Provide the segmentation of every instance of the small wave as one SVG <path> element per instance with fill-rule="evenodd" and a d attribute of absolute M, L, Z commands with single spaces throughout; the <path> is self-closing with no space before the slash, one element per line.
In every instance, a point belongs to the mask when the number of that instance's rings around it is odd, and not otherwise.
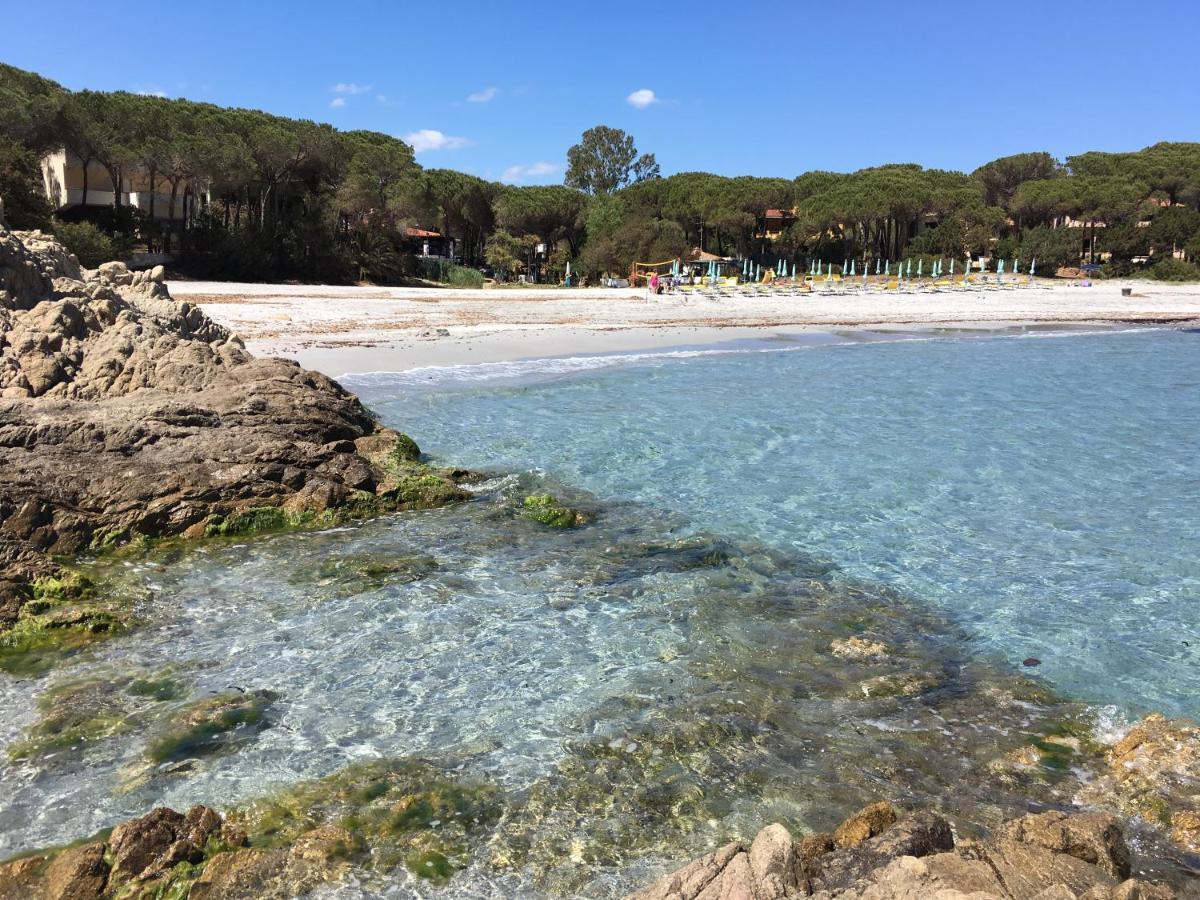
<path fill-rule="evenodd" d="M 802 338 L 785 346 L 720 345 L 704 348 L 690 347 L 640 352 L 630 352 L 577 356 L 543 357 L 494 362 L 417 367 L 405 370 L 382 370 L 342 374 L 336 379 L 347 388 L 368 389 L 372 387 L 411 388 L 442 388 L 537 381 L 613 368 L 663 365 L 677 360 L 756 354 L 778 354 L 809 350 L 902 343 L 1078 337 L 1133 334 L 1161 331 L 1163 326 L 1133 326 L 1125 328 L 1050 328 L 1035 330 L 956 330 L 953 334 L 873 331 L 860 332 L 861 336 L 831 332 L 812 332 L 810 341 Z"/>

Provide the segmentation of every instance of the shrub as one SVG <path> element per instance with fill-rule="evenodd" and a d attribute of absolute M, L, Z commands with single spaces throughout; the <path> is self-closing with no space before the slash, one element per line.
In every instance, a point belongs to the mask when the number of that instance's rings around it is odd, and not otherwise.
<path fill-rule="evenodd" d="M 465 266 L 451 265 L 446 272 L 442 280 L 449 285 L 467 288 L 481 288 L 484 283 L 484 276 L 479 270 Z"/>
<path fill-rule="evenodd" d="M 1175 282 L 1200 282 L 1200 266 L 1169 257 L 1154 264 L 1150 270 L 1150 275 L 1157 280 Z"/>
<path fill-rule="evenodd" d="M 53 225 L 54 234 L 63 245 L 78 257 L 80 264 L 87 268 L 95 268 L 102 263 L 116 259 L 120 255 L 116 244 L 112 238 L 93 224 L 85 221 L 73 223 L 57 221 Z"/>
<path fill-rule="evenodd" d="M 423 278 L 457 287 L 472 288 L 483 287 L 484 275 L 476 269 L 458 265 L 450 261 L 438 258 L 417 258 L 417 274 Z"/>

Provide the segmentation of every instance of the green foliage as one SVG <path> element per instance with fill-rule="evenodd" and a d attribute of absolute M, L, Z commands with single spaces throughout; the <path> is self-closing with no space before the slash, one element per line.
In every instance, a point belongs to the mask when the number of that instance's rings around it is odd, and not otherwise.
<path fill-rule="evenodd" d="M 54 234 L 63 245 L 78 257 L 80 264 L 86 268 L 96 268 L 102 263 L 119 258 L 120 254 L 117 245 L 111 237 L 90 222 L 83 221 L 78 223 L 55 222 L 53 228 Z"/>
<path fill-rule="evenodd" d="M 36 158 L 48 148 L 65 147 L 127 188 L 135 171 L 153 178 L 177 224 L 165 227 L 119 205 L 103 217 L 93 205 L 86 214 L 96 225 L 55 226 L 86 266 L 123 256 L 134 239 L 165 243 L 182 271 L 202 277 L 257 281 L 394 282 L 413 274 L 430 274 L 412 254 L 406 228 L 435 229 L 454 243 L 463 266 L 437 264 L 436 281 L 475 288 L 484 260 L 504 280 L 534 269 L 558 278 L 569 260 L 589 273 L 627 272 L 632 262 L 671 259 L 696 246 L 719 254 L 769 260 L 778 255 L 901 259 L 912 254 L 953 256 L 990 251 L 1001 240 L 1015 252 L 1030 228 L 1062 226 L 1065 218 L 1106 225 L 1107 234 L 1096 234 L 1118 266 L 1141 254 L 1142 237 L 1126 228 L 1152 218 L 1149 239 L 1155 257 L 1182 249 L 1193 259 L 1200 248 L 1200 143 L 1160 143 L 1132 153 L 1083 153 L 1060 163 L 1044 151 L 991 160 L 970 175 L 895 163 L 847 173 L 809 172 L 794 178 L 724 177 L 697 171 L 661 178 L 653 155 L 639 153 L 630 134 L 604 125 L 589 129 L 569 151 L 565 185 L 513 188 L 444 169 L 422 170 L 404 141 L 373 131 L 338 131 L 329 125 L 256 111 L 118 92 L 68 91 L 38 75 L 0 64 L 0 186 L 12 224 L 25 228 L 46 222 Z M 766 236 L 766 211 L 782 210 L 789 219 L 781 234 Z M 204 207 L 190 192 L 197 181 L 209 185 L 213 203 Z M 1050 251 L 1065 260 L 1066 235 Z"/>
<path fill-rule="evenodd" d="M 652 153 L 638 155 L 633 138 L 622 130 L 601 125 L 584 131 L 580 143 L 568 149 L 565 185 L 592 194 L 609 194 L 627 185 L 659 177 L 659 167 Z"/>
<path fill-rule="evenodd" d="M 456 287 L 469 288 L 482 288 L 485 279 L 482 272 L 477 269 L 459 265 L 448 260 L 436 259 L 418 259 L 420 265 L 418 270 L 422 277 Z"/>
<path fill-rule="evenodd" d="M 1049 153 L 1035 152 L 1003 157 L 988 163 L 973 172 L 971 176 L 983 184 L 984 202 L 990 206 L 996 206 L 1008 210 L 1014 195 L 1022 184 L 1029 181 L 1041 181 L 1055 178 L 1062 174 L 1062 168 Z"/>
<path fill-rule="evenodd" d="M 1027 230 L 1023 233 L 1018 256 L 1024 260 L 1031 261 L 1036 259 L 1038 273 L 1051 276 L 1058 268 L 1078 265 L 1080 261 L 1082 234 L 1080 229 L 1064 228 L 1035 227 Z"/>
<path fill-rule="evenodd" d="M 36 153 L 0 132 L 0 197 L 3 201 L 3 219 L 9 227 L 22 230 L 45 229 L 49 227 L 51 209 L 44 192 Z"/>
<path fill-rule="evenodd" d="M 1149 271 L 1151 276 L 1157 280 L 1175 282 L 1200 282 L 1200 266 L 1182 261 L 1174 258 L 1164 258 L 1153 265 Z"/>

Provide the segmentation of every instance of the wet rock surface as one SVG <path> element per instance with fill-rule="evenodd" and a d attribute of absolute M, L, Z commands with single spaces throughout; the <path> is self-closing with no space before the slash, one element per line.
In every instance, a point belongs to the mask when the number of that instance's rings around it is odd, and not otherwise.
<path fill-rule="evenodd" d="M 895 811 L 886 802 L 860 811 L 837 827 L 844 840 L 837 845 L 827 834 L 794 841 L 783 825 L 775 824 L 760 831 L 748 848 L 734 842 L 687 865 L 630 896 L 628 900 L 715 900 L 721 898 L 768 900 L 803 897 L 854 900 L 894 900 L 926 898 L 945 900 L 1112 900 L 1137 897 L 1167 899 L 1178 895 L 1171 886 L 1130 878 L 1130 852 L 1118 822 L 1108 815 L 1052 813 L 1026 816 L 1006 823 L 985 842 L 955 842 L 949 822 L 928 811 L 895 819 Z"/>
<path fill-rule="evenodd" d="M 86 272 L 60 245 L 40 233 L 13 233 L 0 226 L 0 656 L 22 652 L 35 637 L 45 643 L 68 632 L 99 632 L 114 626 L 94 609 L 55 621 L 32 620 L 24 611 L 32 596 L 31 582 L 57 572 L 49 557 L 167 536 L 233 536 L 403 508 L 438 506 L 465 498 L 454 476 L 422 464 L 413 441 L 378 425 L 360 402 L 330 379 L 285 360 L 253 358 L 238 339 L 188 303 L 172 301 L 159 271 L 131 273 L 119 262 Z"/>

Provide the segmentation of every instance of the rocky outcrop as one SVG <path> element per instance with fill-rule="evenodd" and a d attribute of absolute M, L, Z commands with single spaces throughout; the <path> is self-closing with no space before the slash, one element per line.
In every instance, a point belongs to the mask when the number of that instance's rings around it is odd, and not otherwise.
<path fill-rule="evenodd" d="M 0 900 L 102 900 L 139 897 L 218 898 L 292 898 L 340 875 L 348 865 L 345 858 L 353 837 L 344 829 L 333 827 L 312 828 L 286 848 L 269 850 L 247 848 L 245 835 L 225 824 L 214 810 L 198 805 L 185 814 L 163 807 L 116 827 L 107 841 L 95 841 L 47 855 L 37 855 L 0 865 Z"/>
<path fill-rule="evenodd" d="M 1116 900 L 1167 900 L 1176 896 L 1171 888 L 1130 878 L 1131 855 L 1116 819 L 1099 813 L 1068 814 L 1053 812 L 1026 816 L 1003 825 L 986 843 L 955 842 L 949 823 L 929 812 L 900 817 L 888 803 L 873 805 L 848 818 L 833 834 L 811 835 L 795 842 L 781 824 L 764 828 L 747 849 L 735 842 L 699 859 L 632 896 L 628 900 L 781 900 L 804 897 L 850 900 Z"/>
<path fill-rule="evenodd" d="M 224 535 L 323 521 L 335 511 L 348 515 L 444 504 L 464 497 L 451 474 L 424 466 L 412 441 L 377 424 L 357 399 L 330 379 L 285 360 L 253 358 L 238 338 L 208 319 L 197 307 L 171 300 L 160 269 L 132 274 L 119 262 L 85 272 L 63 247 L 40 233 L 14 233 L 0 227 L 0 630 L 14 626 L 32 595 L 28 583 L 55 570 L 47 558 L 146 537 Z"/>
<path fill-rule="evenodd" d="M 1106 749 L 1104 757 L 1105 768 L 1082 788 L 1080 800 L 1089 804 L 1108 808 L 1130 817 L 1136 816 L 1163 829 L 1177 844 L 1194 853 L 1200 853 L 1200 725 L 1180 720 L 1170 720 L 1159 714 L 1150 714 L 1133 726 L 1122 738 Z"/>

